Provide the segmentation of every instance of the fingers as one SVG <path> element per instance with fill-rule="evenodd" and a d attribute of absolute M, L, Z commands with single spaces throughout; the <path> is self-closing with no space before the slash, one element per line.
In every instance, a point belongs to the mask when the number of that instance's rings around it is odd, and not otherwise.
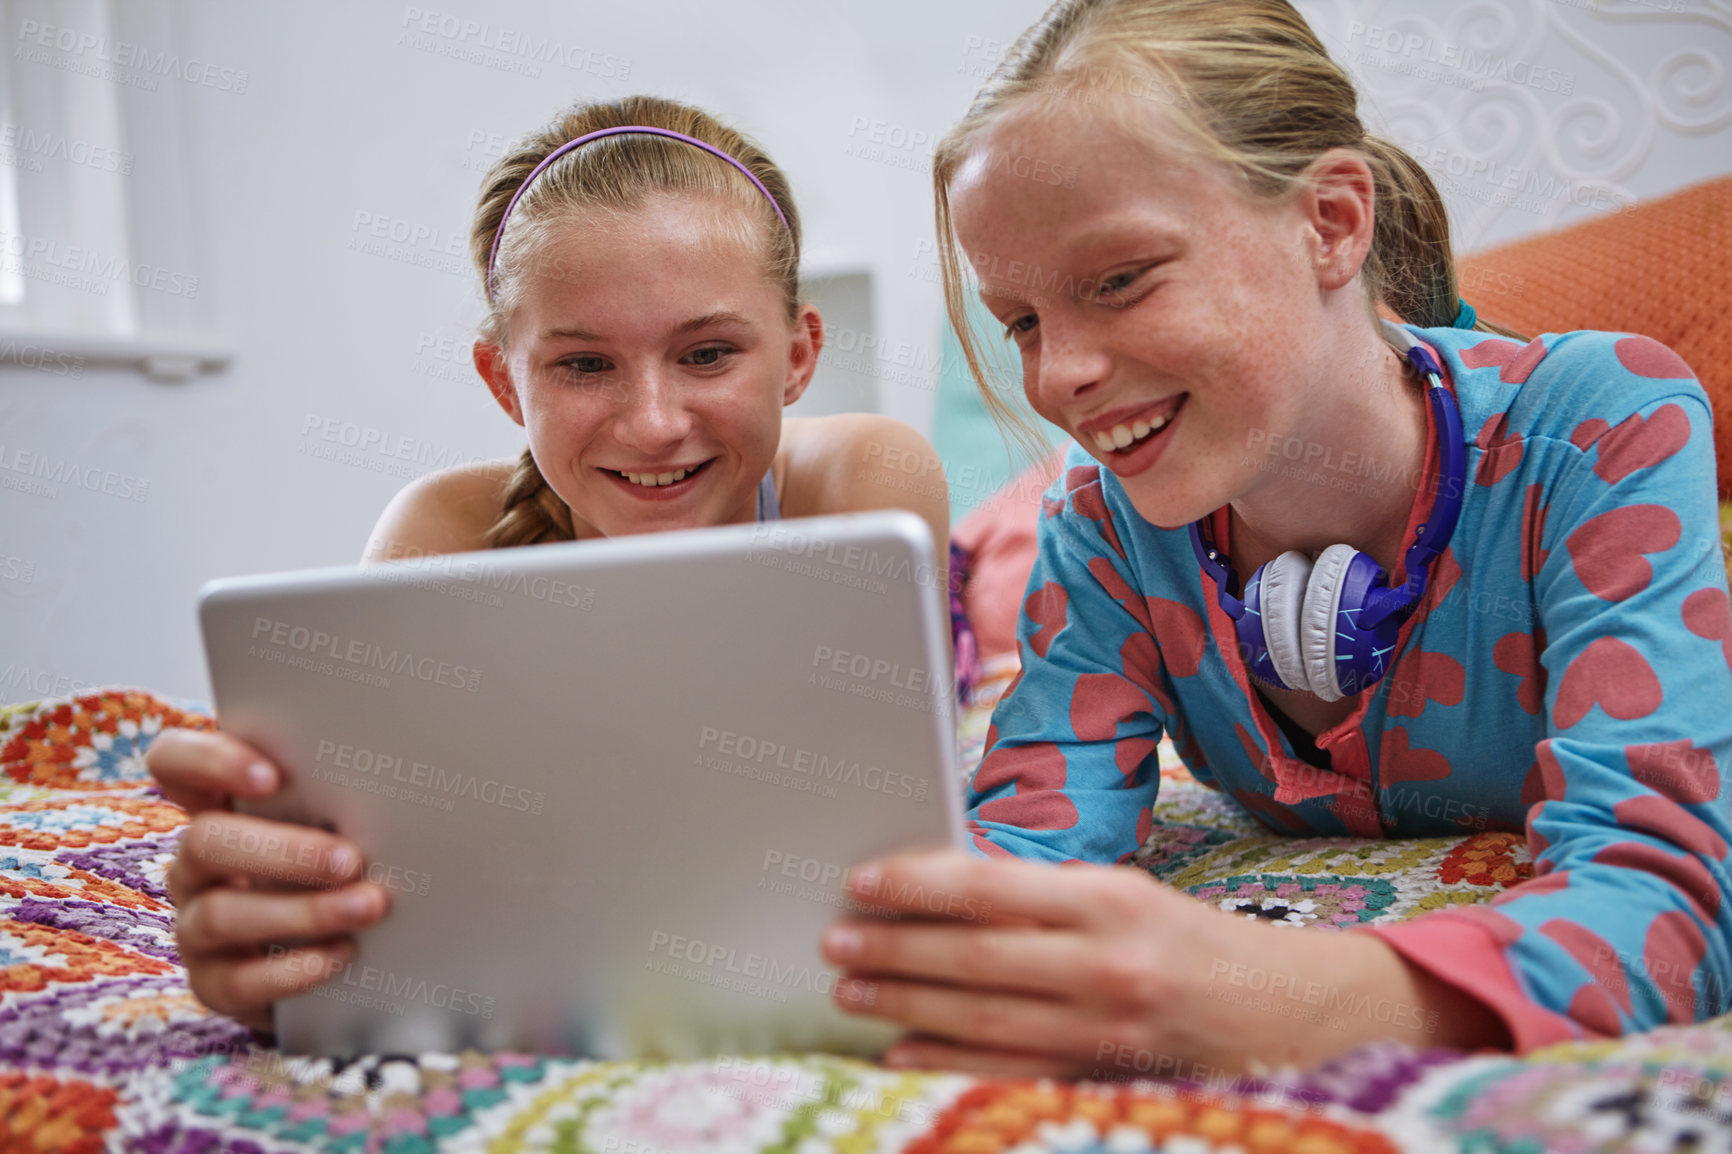
<path fill-rule="evenodd" d="M 275 767 L 261 753 L 235 738 L 219 732 L 172 729 L 159 733 L 146 752 L 146 765 L 168 799 L 195 814 L 205 810 L 227 808 L 230 797 L 262 798 L 275 792 L 281 777 Z"/>
<path fill-rule="evenodd" d="M 847 890 L 865 904 L 924 917 L 943 917 L 984 923 L 1007 921 L 1065 927 L 1106 926 L 1120 921 L 1124 906 L 1122 870 L 1082 865 L 1060 869 L 1030 861 L 982 858 L 957 849 L 898 855 L 865 863 L 849 873 Z M 1163 891 L 1143 877 L 1144 890 L 1135 891 L 1133 897 L 1153 903 Z"/>
<path fill-rule="evenodd" d="M 277 1000 L 311 990 L 342 969 L 355 957 L 355 944 L 346 938 L 295 949 L 275 949 L 259 954 L 207 957 L 187 960 L 188 983 L 194 995 L 207 1006 L 261 1030 L 271 1028 L 270 1006 Z"/>
<path fill-rule="evenodd" d="M 208 955 L 291 941 L 319 941 L 364 929 L 378 921 L 389 908 L 389 896 L 383 888 L 366 881 L 331 891 L 311 893 L 269 893 L 220 887 L 199 894 L 178 911 L 175 934 L 183 955 Z"/>
<path fill-rule="evenodd" d="M 873 978 L 866 981 L 838 982 L 834 1001 L 846 1012 L 884 1018 L 968 1050 L 1015 1050 L 1038 1038 L 1047 1060 L 1079 1063 L 1126 1035 L 1126 1025 L 1106 1015 L 1088 1012 L 1075 1004 L 1023 995 Z"/>
<path fill-rule="evenodd" d="M 329 888 L 354 880 L 363 863 L 358 849 L 345 839 L 320 829 L 225 812 L 207 811 L 196 816 L 188 826 L 167 877 L 171 898 L 177 906 L 222 881 L 261 890 L 307 887 Z"/>
<path fill-rule="evenodd" d="M 934 1038 L 917 1036 L 901 1040 L 882 1056 L 882 1062 L 886 1067 L 970 1073 L 982 1077 L 1010 1079 L 1030 1079 L 1047 1078 L 1071 1080 L 1087 1077 L 1090 1069 L 1083 1064 L 1050 1055 L 1003 1049 L 986 1049 L 958 1045 Z"/>
<path fill-rule="evenodd" d="M 1076 934 L 1056 929 L 1008 929 L 939 923 L 891 923 L 857 920 L 841 922 L 827 930 L 821 943 L 826 960 L 862 975 L 898 976 L 949 984 L 992 988 L 1061 997 L 1077 996 L 1078 975 L 1085 973 L 1093 960 L 1088 940 Z"/>
<path fill-rule="evenodd" d="M 176 937 L 191 989 L 202 1003 L 258 1029 L 270 1029 L 270 1004 L 317 986 L 354 959 L 355 945 L 346 935 L 376 923 L 389 910 L 389 894 L 379 886 L 364 882 L 333 891 L 314 893 L 270 893 L 221 887 L 204 891 L 177 912 Z M 294 947 L 276 944 L 287 940 L 309 943 Z"/>

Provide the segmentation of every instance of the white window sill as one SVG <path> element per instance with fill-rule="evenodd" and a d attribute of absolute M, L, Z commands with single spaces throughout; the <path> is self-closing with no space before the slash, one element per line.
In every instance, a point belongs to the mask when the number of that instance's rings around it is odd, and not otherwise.
<path fill-rule="evenodd" d="M 216 372 L 226 367 L 233 356 L 230 346 L 209 336 L 178 334 L 115 336 L 39 330 L 0 328 L 0 364 L 15 364 L 75 375 L 85 367 L 129 367 L 158 382 L 186 382 L 205 372 Z"/>

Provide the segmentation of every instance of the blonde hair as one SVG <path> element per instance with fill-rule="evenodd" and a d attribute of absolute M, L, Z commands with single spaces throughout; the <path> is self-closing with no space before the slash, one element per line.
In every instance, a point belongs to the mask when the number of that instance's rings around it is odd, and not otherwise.
<path fill-rule="evenodd" d="M 470 252 L 487 299 L 488 264 L 494 238 L 510 200 L 536 165 L 564 143 L 600 129 L 633 125 L 666 129 L 702 140 L 735 158 L 757 178 L 775 201 L 774 206 L 734 167 L 687 143 L 648 134 L 624 134 L 601 138 L 572 150 L 539 175 L 514 208 L 492 268 L 492 295 L 479 331 L 485 339 L 504 345 L 508 336 L 507 319 L 521 295 L 526 275 L 536 271 L 550 229 L 566 214 L 597 210 L 630 211 L 656 195 L 735 197 L 761 242 L 768 275 L 781 285 L 791 320 L 799 312 L 800 223 L 786 176 L 752 140 L 696 107 L 648 95 L 579 105 L 519 143 L 494 164 L 484 179 L 470 237 Z M 527 447 L 507 484 L 502 513 L 484 537 L 488 548 L 500 548 L 574 538 L 569 509 L 546 482 Z"/>
<path fill-rule="evenodd" d="M 1427 328 L 1452 326 L 1460 305 L 1445 204 L 1425 170 L 1397 145 L 1367 133 L 1358 117 L 1355 85 L 1288 0 L 1059 0 L 1012 45 L 963 118 L 939 143 L 933 162 L 937 223 L 946 305 L 971 373 L 996 421 L 1027 447 L 1031 429 L 1022 411 L 1008 406 L 989 382 L 982 351 L 966 320 L 965 288 L 947 189 L 980 133 L 1011 109 L 1029 101 L 1085 100 L 1137 127 L 1149 121 L 1135 114 L 1140 102 L 1159 106 L 1199 153 L 1237 174 L 1249 194 L 1276 200 L 1297 188 L 1316 159 L 1332 148 L 1352 148 L 1364 155 L 1375 178 L 1375 238 L 1361 270 L 1370 308 L 1381 305 L 1400 318 Z M 1514 336 L 1509 330 L 1481 321 L 1476 329 Z"/>

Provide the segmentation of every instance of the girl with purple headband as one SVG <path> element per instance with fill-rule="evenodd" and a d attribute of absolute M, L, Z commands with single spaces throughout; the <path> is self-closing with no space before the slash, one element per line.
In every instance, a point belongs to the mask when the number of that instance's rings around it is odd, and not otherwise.
<path fill-rule="evenodd" d="M 502 409 L 527 432 L 522 458 L 434 473 L 407 486 L 382 514 L 364 553 L 368 561 L 902 506 L 927 519 L 941 558 L 947 555 L 949 501 L 935 453 L 922 435 L 892 419 L 864 414 L 783 420 L 781 409 L 799 399 L 812 378 L 825 336 L 818 310 L 799 298 L 800 223 L 785 176 L 753 142 L 698 109 L 649 96 L 578 107 L 498 161 L 483 182 L 470 248 L 489 308 L 474 346 L 474 364 Z M 360 849 L 329 833 L 227 813 L 232 796 L 263 797 L 275 791 L 279 772 L 258 752 L 225 734 L 163 734 L 149 751 L 149 767 L 169 796 L 196 814 L 169 873 L 180 949 L 194 993 L 209 1006 L 263 1028 L 273 1001 L 313 987 L 355 955 L 351 934 L 377 922 L 388 911 L 388 891 L 363 880 Z M 921 490 L 899 487 L 910 460 L 935 481 Z M 260 843 L 282 848 L 265 860 L 222 848 Z"/>

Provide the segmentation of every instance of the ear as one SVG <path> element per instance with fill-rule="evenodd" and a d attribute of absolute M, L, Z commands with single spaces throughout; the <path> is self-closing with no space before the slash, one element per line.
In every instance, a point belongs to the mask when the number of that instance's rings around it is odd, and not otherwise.
<path fill-rule="evenodd" d="M 815 372 L 824 341 L 823 323 L 816 307 L 807 303 L 801 307 L 793 322 L 788 374 L 784 386 L 784 406 L 792 405 L 804 394 Z"/>
<path fill-rule="evenodd" d="M 1351 149 L 1337 148 L 1324 153 L 1311 166 L 1299 201 L 1321 288 L 1339 289 L 1354 281 L 1371 248 L 1375 226 L 1375 179 L 1365 156 Z"/>
<path fill-rule="evenodd" d="M 474 365 L 500 407 L 520 426 L 524 425 L 522 409 L 515 384 L 511 377 L 504 349 L 496 343 L 479 338 L 473 344 L 472 355 Z"/>

